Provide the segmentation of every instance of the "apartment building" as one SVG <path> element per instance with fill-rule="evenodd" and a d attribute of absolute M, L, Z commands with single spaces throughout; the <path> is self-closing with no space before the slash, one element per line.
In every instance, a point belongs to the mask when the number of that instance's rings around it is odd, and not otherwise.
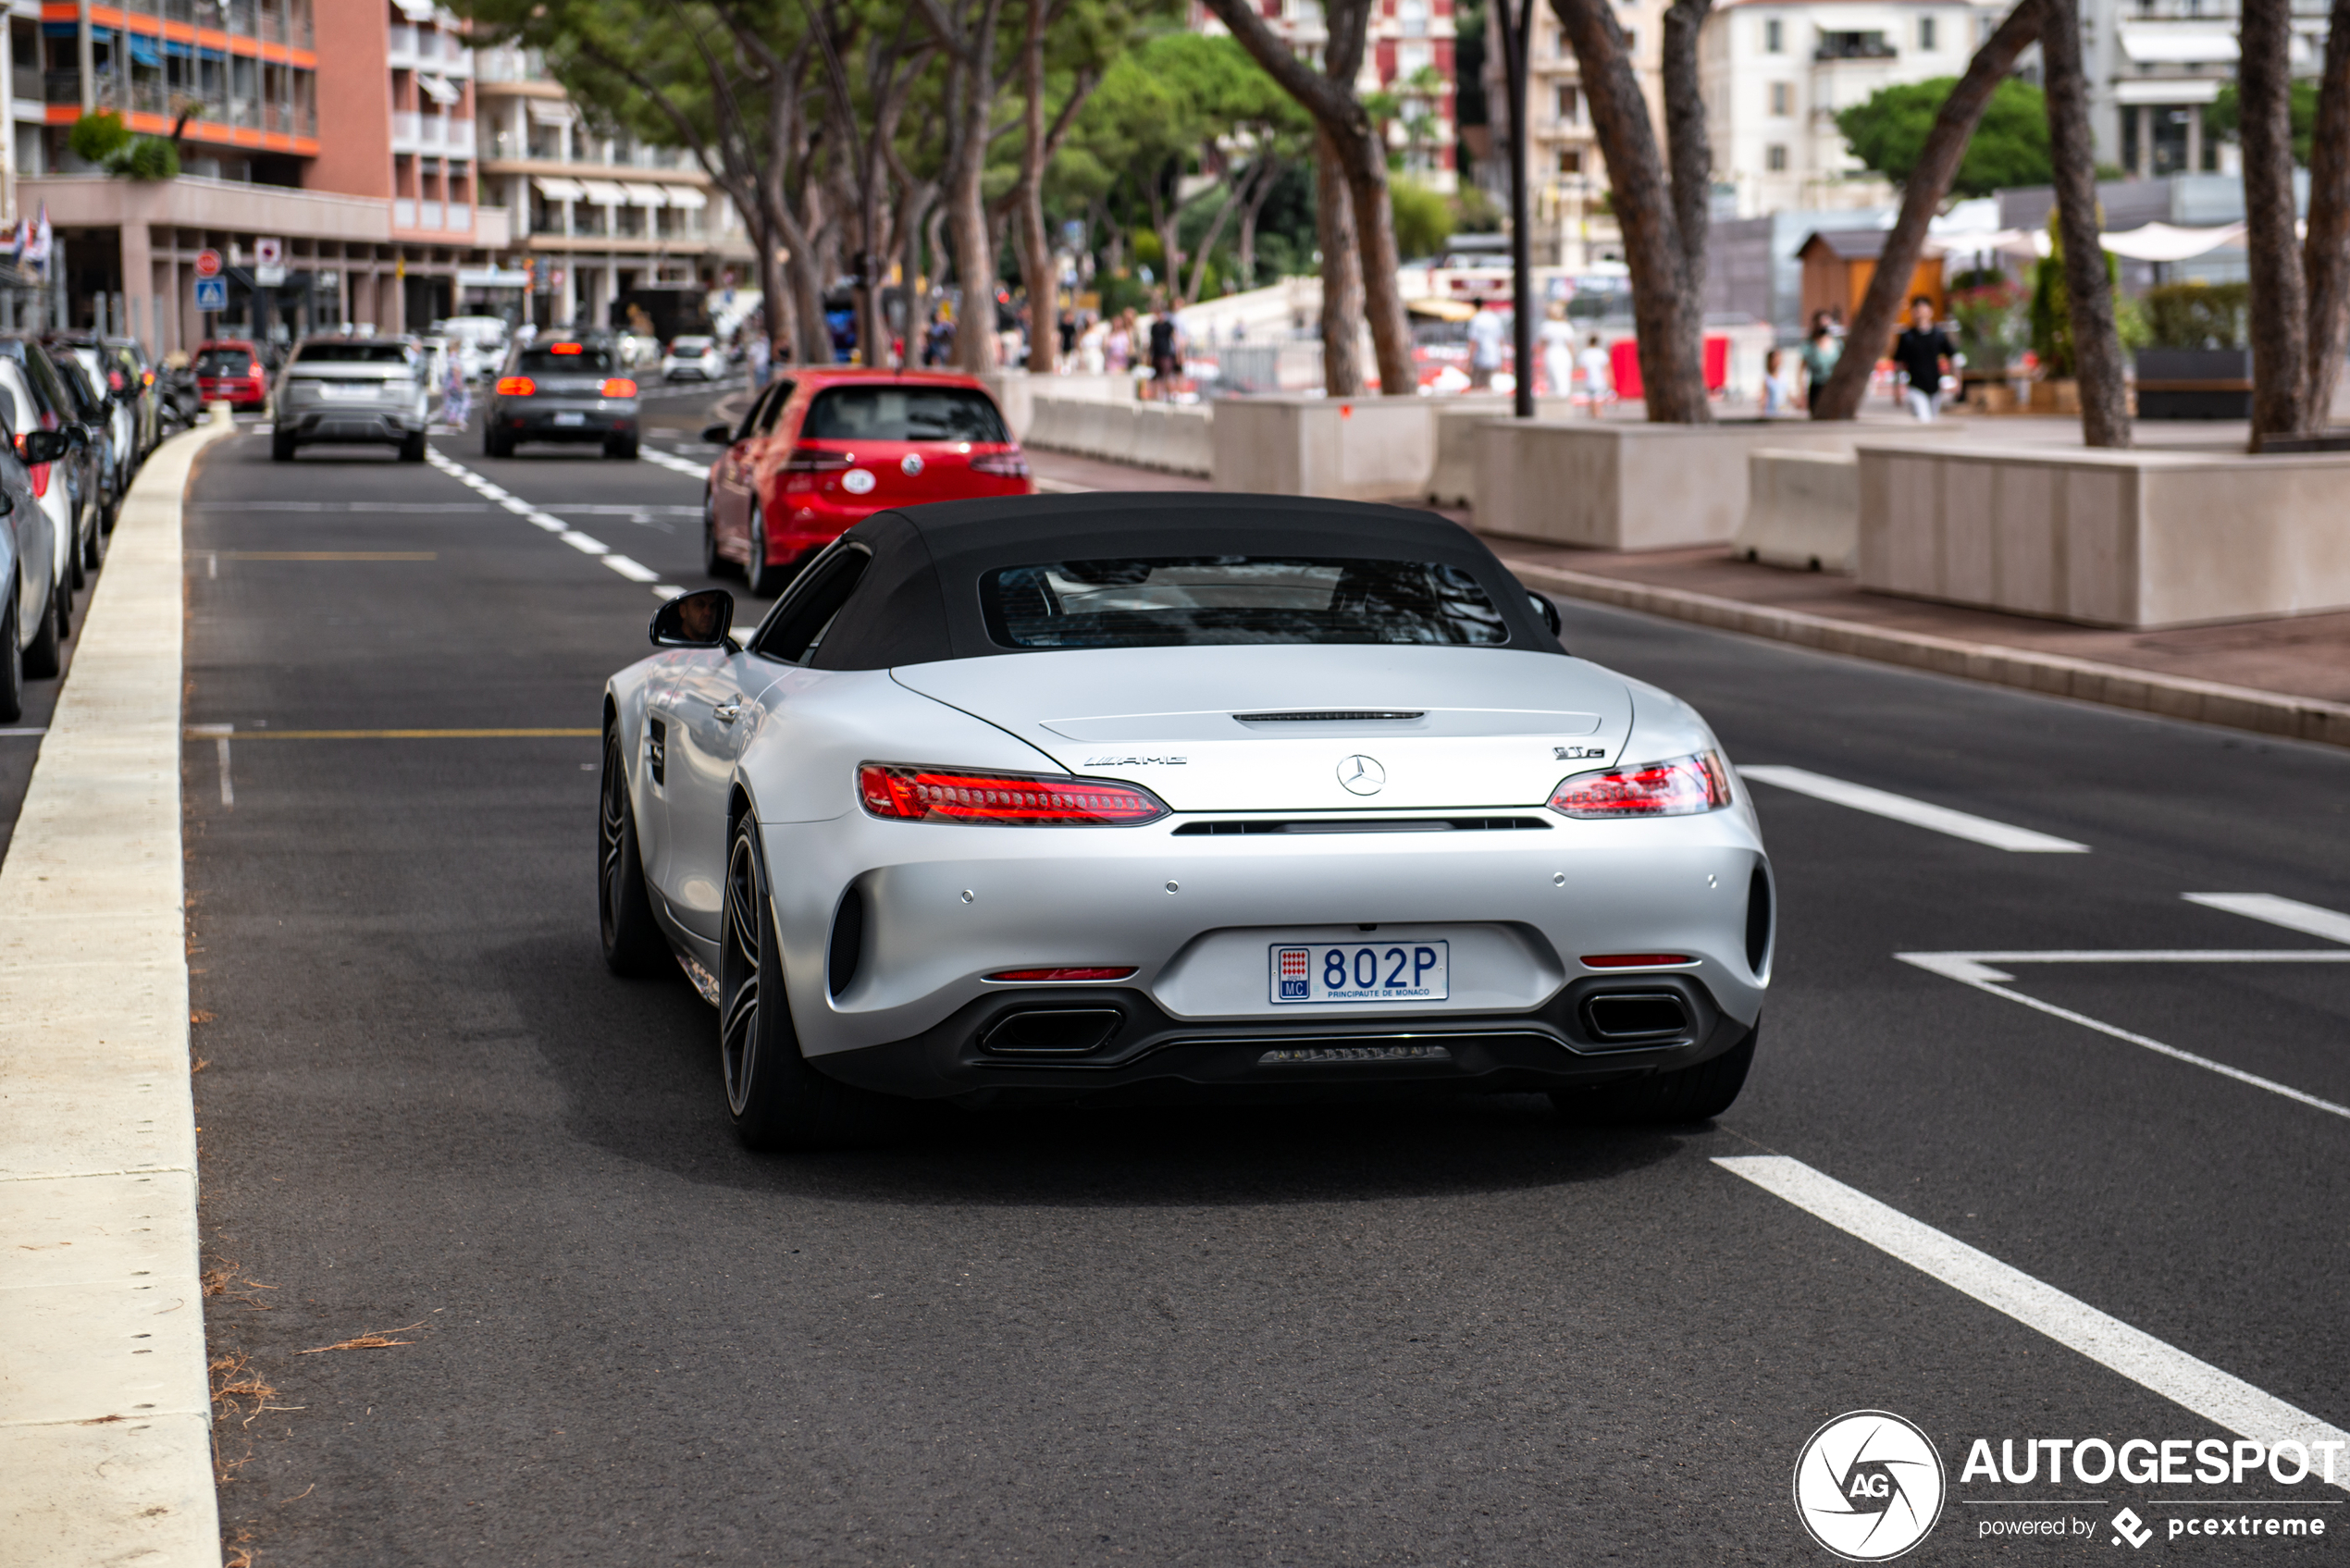
<path fill-rule="evenodd" d="M 1457 188 L 1456 63 L 1455 0 L 1375 0 L 1363 64 L 1354 85 L 1359 94 L 1388 94 L 1397 104 L 1397 113 L 1387 122 L 1386 136 L 1403 175 L 1448 194 Z M 1319 63 L 1329 36 L 1320 0 L 1257 0 L 1262 14 L 1274 31 L 1304 56 Z M 1193 0 L 1190 20 L 1194 31 L 1215 35 L 1227 31 L 1197 0 Z"/>
<path fill-rule="evenodd" d="M 514 238 L 512 265 L 529 276 L 528 315 L 542 326 L 573 321 L 621 326 L 632 295 L 667 289 L 703 290 L 752 278 L 754 254 L 737 213 L 689 153 L 600 135 L 590 128 L 536 52 L 505 46 L 478 52 L 475 86 L 481 106 L 483 200 L 503 210 Z"/>
<path fill-rule="evenodd" d="M 1549 6 L 1533 6 L 1528 53 L 1527 141 L 1529 246 L 1535 264 L 1577 271 L 1622 262 L 1621 232 L 1606 205 L 1607 179 L 1574 49 Z M 1661 54 L 1665 0 L 1626 0 L 1615 7 L 1662 146 Z M 1486 101 L 1494 148 L 1506 148 L 1508 101 L 1498 39 L 1488 26 Z M 1493 193 L 1506 200 L 1506 185 L 1497 179 Z"/>

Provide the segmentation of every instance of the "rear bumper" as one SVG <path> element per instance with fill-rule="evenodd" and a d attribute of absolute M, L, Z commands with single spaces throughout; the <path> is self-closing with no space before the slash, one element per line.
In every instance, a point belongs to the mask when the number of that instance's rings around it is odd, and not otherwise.
<path fill-rule="evenodd" d="M 322 406 L 278 415 L 275 427 L 289 434 L 298 445 L 317 442 L 381 443 L 399 444 L 425 428 L 425 423 L 411 409 L 372 409 L 343 406 Z"/>
<path fill-rule="evenodd" d="M 595 441 L 637 435 L 638 413 L 634 403 L 555 402 L 538 400 L 497 400 L 488 414 L 494 426 L 517 441 Z"/>
<path fill-rule="evenodd" d="M 1693 1066 L 1733 1048 L 1754 1026 L 1726 1014 L 1695 977 L 1673 974 L 1639 980 L 1588 976 L 1531 1012 L 1476 1015 L 1379 1015 L 1352 1019 L 1204 1021 L 1172 1019 L 1138 990 L 1013 989 L 971 1003 L 931 1030 L 907 1040 L 811 1057 L 813 1067 L 842 1081 L 896 1096 L 1014 1105 L 1072 1101 L 1149 1102 L 1409 1097 L 1425 1093 L 1534 1092 L 1589 1087 Z M 1593 1035 L 1586 1003 L 1626 990 L 1676 994 L 1683 1003 L 1688 1027 L 1664 1039 L 1629 1047 Z M 1022 1056 L 991 1048 L 1008 1037 L 1009 1021 L 1051 1012 L 1118 1015 L 1105 1043 L 1082 1056 Z"/>

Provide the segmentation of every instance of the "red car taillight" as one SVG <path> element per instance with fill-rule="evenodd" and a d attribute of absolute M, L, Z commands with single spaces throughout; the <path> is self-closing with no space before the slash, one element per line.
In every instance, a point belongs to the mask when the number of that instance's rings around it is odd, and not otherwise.
<path fill-rule="evenodd" d="M 987 982 L 1020 983 L 1094 982 L 1116 981 L 1129 978 L 1136 972 L 1135 966 L 1120 967 L 1065 967 L 1017 969 L 995 972 L 984 977 Z"/>
<path fill-rule="evenodd" d="M 500 379 L 496 385 L 496 394 L 500 396 L 528 397 L 535 395 L 536 389 L 535 381 L 527 377 L 506 377 Z"/>
<path fill-rule="evenodd" d="M 785 473 L 811 473 L 838 471 L 849 467 L 853 461 L 851 454 L 837 451 L 813 451 L 804 448 L 794 448 L 781 466 Z"/>
<path fill-rule="evenodd" d="M 1568 817 L 1596 819 L 1698 814 L 1727 806 L 1732 800 L 1726 768 L 1717 753 L 1708 752 L 1571 777 L 1560 784 L 1548 805 Z"/>
<path fill-rule="evenodd" d="M 635 398 L 637 394 L 637 385 L 633 379 L 622 377 L 605 379 L 601 387 L 601 396 L 611 399 Z"/>
<path fill-rule="evenodd" d="M 1132 825 L 1166 816 L 1168 809 L 1145 790 L 1101 780 L 974 772 L 956 769 L 868 763 L 859 769 L 859 794 L 866 812 L 884 820 L 996 825 Z"/>
<path fill-rule="evenodd" d="M 1017 448 L 1005 451 L 982 453 L 971 459 L 970 467 L 973 472 L 1005 477 L 1028 478 L 1032 473 L 1020 451 Z"/>
<path fill-rule="evenodd" d="M 1688 956 L 1670 954 L 1620 954 L 1616 955 L 1586 955 L 1579 960 L 1586 968 L 1600 969 L 1647 968 L 1679 966 L 1694 962 Z"/>
<path fill-rule="evenodd" d="M 33 493 L 37 499 L 45 497 L 51 465 L 47 463 L 28 465 L 28 475 Z M 21 458 L 23 451 L 23 437 L 18 436 L 16 442 L 17 454 Z"/>

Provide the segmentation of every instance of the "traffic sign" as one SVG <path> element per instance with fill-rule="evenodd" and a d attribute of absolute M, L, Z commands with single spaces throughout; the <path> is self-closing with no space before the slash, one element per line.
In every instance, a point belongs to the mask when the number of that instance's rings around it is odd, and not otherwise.
<path fill-rule="evenodd" d="M 254 241 L 254 262 L 257 266 L 281 266 L 284 260 L 284 242 L 281 239 L 270 238 L 260 238 Z"/>
<path fill-rule="evenodd" d="M 217 312 L 225 310 L 227 302 L 226 279 L 216 277 L 201 277 L 195 280 L 195 307 L 201 312 Z"/>
<path fill-rule="evenodd" d="M 200 252 L 195 259 L 194 265 L 196 275 L 200 279 L 218 278 L 223 268 L 223 262 L 220 253 L 216 250 L 206 249 Z"/>

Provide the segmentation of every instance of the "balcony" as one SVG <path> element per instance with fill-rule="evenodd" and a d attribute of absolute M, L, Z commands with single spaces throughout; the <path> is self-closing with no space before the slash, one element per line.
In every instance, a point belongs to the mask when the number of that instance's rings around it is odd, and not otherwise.
<path fill-rule="evenodd" d="M 444 225 L 444 208 L 441 201 L 425 200 L 417 204 L 417 219 L 413 227 L 429 230 L 440 230 Z"/>
<path fill-rule="evenodd" d="M 1814 60 L 1821 63 L 1847 60 L 1890 60 L 1898 57 L 1898 52 L 1880 31 L 1836 31 L 1822 33 L 1813 56 Z"/>
<path fill-rule="evenodd" d="M 14 64 L 12 68 L 11 78 L 12 95 L 16 100 L 30 103 L 38 103 L 45 101 L 45 87 L 43 72 L 37 65 Z"/>
<path fill-rule="evenodd" d="M 469 232 L 473 227 L 474 209 L 470 204 L 453 202 L 447 204 L 445 228 L 449 231 L 458 233 Z"/>
<path fill-rule="evenodd" d="M 392 225 L 395 229 L 413 229 L 416 228 L 417 202 L 411 198 L 395 198 L 392 203 Z"/>
<path fill-rule="evenodd" d="M 81 78 L 78 68 L 46 70 L 42 73 L 43 91 L 39 96 L 47 104 L 78 105 L 81 103 Z"/>

